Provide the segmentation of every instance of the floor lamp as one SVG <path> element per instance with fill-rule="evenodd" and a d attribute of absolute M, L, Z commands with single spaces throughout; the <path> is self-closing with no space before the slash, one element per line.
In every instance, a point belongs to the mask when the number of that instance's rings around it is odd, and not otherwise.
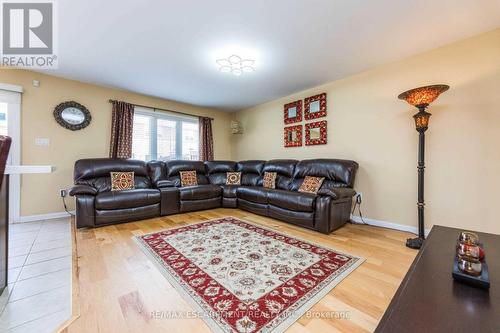
<path fill-rule="evenodd" d="M 418 164 L 418 201 L 417 205 L 418 209 L 418 238 L 408 238 L 405 246 L 415 249 L 420 249 L 425 239 L 424 212 L 424 180 L 425 158 L 425 132 L 428 128 L 430 115 L 426 110 L 430 103 L 437 99 L 440 94 L 448 90 L 450 86 L 444 85 L 430 85 L 409 90 L 399 95 L 398 98 L 403 100 L 416 107 L 420 111 L 413 116 L 415 121 L 416 129 L 419 133 Z"/>

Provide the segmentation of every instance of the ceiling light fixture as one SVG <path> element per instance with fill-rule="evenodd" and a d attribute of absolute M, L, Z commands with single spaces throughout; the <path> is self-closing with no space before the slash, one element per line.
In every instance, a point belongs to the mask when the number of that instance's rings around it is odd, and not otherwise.
<path fill-rule="evenodd" d="M 251 72 L 255 71 L 255 60 L 247 59 L 243 59 L 239 56 L 233 54 L 230 57 L 216 60 L 216 62 L 219 66 L 219 71 L 225 73 L 231 73 L 236 76 L 240 76 L 245 72 Z"/>

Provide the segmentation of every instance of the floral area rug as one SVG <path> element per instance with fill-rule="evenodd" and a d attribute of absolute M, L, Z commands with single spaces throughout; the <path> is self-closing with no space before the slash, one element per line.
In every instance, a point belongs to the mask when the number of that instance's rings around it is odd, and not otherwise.
<path fill-rule="evenodd" d="M 180 292 L 206 322 L 213 332 L 270 332 L 277 333 L 282 332 L 299 318 L 350 273 L 362 263 L 364 259 L 311 243 L 231 217 L 213 220 L 141 236 L 134 237 L 145 253 L 150 257 L 170 283 Z"/>

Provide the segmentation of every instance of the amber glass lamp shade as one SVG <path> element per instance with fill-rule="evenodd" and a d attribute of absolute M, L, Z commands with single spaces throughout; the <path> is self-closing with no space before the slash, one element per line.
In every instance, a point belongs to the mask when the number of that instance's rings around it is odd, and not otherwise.
<path fill-rule="evenodd" d="M 428 129 L 430 115 L 432 114 L 422 110 L 413 116 L 415 121 L 415 124 L 417 131 L 424 131 Z"/>
<path fill-rule="evenodd" d="M 402 93 L 398 97 L 398 98 L 406 101 L 410 104 L 420 109 L 425 108 L 431 103 L 436 100 L 439 95 L 449 89 L 449 86 L 445 85 L 429 85 L 431 86 L 426 86 L 412 89 Z"/>

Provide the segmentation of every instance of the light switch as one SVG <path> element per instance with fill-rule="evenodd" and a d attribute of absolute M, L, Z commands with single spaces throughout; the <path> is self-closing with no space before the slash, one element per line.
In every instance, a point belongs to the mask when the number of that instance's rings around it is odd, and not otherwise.
<path fill-rule="evenodd" d="M 48 138 L 36 138 L 35 141 L 35 145 L 40 146 L 49 146 L 50 144 L 50 139 Z"/>

